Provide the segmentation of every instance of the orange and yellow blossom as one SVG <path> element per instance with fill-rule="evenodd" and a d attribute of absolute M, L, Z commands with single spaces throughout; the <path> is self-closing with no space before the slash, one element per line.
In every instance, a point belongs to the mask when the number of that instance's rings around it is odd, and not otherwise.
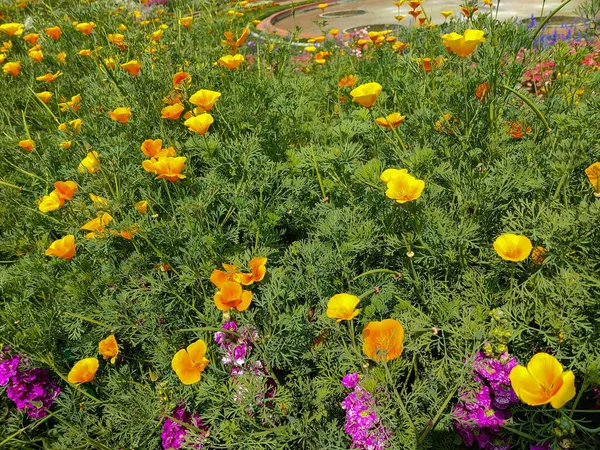
<path fill-rule="evenodd" d="M 230 48 L 228 49 L 232 55 L 237 53 L 239 47 L 244 44 L 247 37 L 250 31 L 248 28 L 244 28 L 240 37 L 236 39 L 234 39 L 232 32 L 228 31 L 224 33 L 226 39 L 222 41 L 223 45 Z"/>
<path fill-rule="evenodd" d="M 177 103 L 164 107 L 161 111 L 161 118 L 164 118 L 174 120 L 178 120 L 185 108 L 182 103 Z"/>
<path fill-rule="evenodd" d="M 77 192 L 78 188 L 77 184 L 73 181 L 67 180 L 69 181 L 58 181 L 54 183 L 55 190 L 59 197 L 61 201 L 69 200 L 68 201 L 72 200 L 73 195 Z"/>
<path fill-rule="evenodd" d="M 106 339 L 99 341 L 99 352 L 103 357 L 104 360 L 110 359 L 111 364 L 114 364 L 119 351 L 118 345 L 115 336 L 111 334 Z"/>
<path fill-rule="evenodd" d="M 350 74 L 343 77 L 342 77 L 338 83 L 339 88 L 340 87 L 353 87 L 356 83 L 358 80 L 358 76 Z"/>
<path fill-rule="evenodd" d="M 100 196 L 96 195 L 92 193 L 89 193 L 90 200 L 91 200 L 96 208 L 102 208 L 107 207 L 109 203 L 108 200 Z"/>
<path fill-rule="evenodd" d="M 78 171 L 83 172 L 87 171 L 89 173 L 95 173 L 100 171 L 99 166 L 100 166 L 100 162 L 98 158 L 99 154 L 95 151 L 90 151 L 87 155 L 80 163 L 78 167 Z"/>
<path fill-rule="evenodd" d="M 94 219 L 90 221 L 83 225 L 80 229 L 86 231 L 91 231 L 85 235 L 85 239 L 93 239 L 100 236 L 104 233 L 106 225 L 114 219 L 109 213 L 104 212 L 100 212 L 98 216 Z"/>
<path fill-rule="evenodd" d="M 19 36 L 24 32 L 24 28 L 23 24 L 19 23 L 5 23 L 0 25 L 0 32 L 6 34 L 10 36 Z"/>
<path fill-rule="evenodd" d="M 214 91 L 205 89 L 199 90 L 190 97 L 189 102 L 195 105 L 200 108 L 205 112 L 209 112 L 216 103 L 220 97 L 222 93 Z"/>
<path fill-rule="evenodd" d="M 99 366 L 99 362 L 97 358 L 86 358 L 77 362 L 70 371 L 68 375 L 68 380 L 70 383 L 79 384 L 93 381 Z"/>
<path fill-rule="evenodd" d="M 148 204 L 149 204 L 147 200 L 143 200 L 134 204 L 134 208 L 141 214 L 146 214 L 148 206 Z"/>
<path fill-rule="evenodd" d="M 532 250 L 532 244 L 529 238 L 523 235 L 511 234 L 503 234 L 494 241 L 493 246 L 495 251 L 502 259 L 514 262 L 519 262 L 525 260 L 530 254 Z"/>
<path fill-rule="evenodd" d="M 21 69 L 21 65 L 20 61 L 15 61 L 17 62 L 9 62 L 3 65 L 3 72 L 11 75 L 15 77 L 19 75 Z"/>
<path fill-rule="evenodd" d="M 266 273 L 266 265 L 267 261 L 268 261 L 266 257 L 254 257 L 248 264 L 252 274 L 252 278 L 253 282 L 257 282 L 262 281 Z"/>
<path fill-rule="evenodd" d="M 35 94 L 38 99 L 44 103 L 48 103 L 51 99 L 53 95 L 51 92 L 45 91 L 43 92 L 37 93 Z"/>
<path fill-rule="evenodd" d="M 142 166 L 147 171 L 156 174 L 156 179 L 165 179 L 172 182 L 174 182 L 187 177 L 181 173 L 185 165 L 186 157 L 178 157 L 163 156 L 156 158 L 152 158 L 149 160 L 142 161 Z"/>
<path fill-rule="evenodd" d="M 390 129 L 395 128 L 401 124 L 405 120 L 406 116 L 401 115 L 396 112 L 390 114 L 385 117 L 380 117 L 376 119 L 376 123 L 381 126 Z"/>
<path fill-rule="evenodd" d="M 82 23 L 79 23 L 74 26 L 76 30 L 81 32 L 86 35 L 90 35 L 96 26 L 97 25 L 93 22 L 86 22 Z"/>
<path fill-rule="evenodd" d="M 193 116 L 188 119 L 183 124 L 188 127 L 188 129 L 196 133 L 203 135 L 207 132 L 210 126 L 214 121 L 213 116 L 207 113 L 204 113 L 197 116 Z"/>
<path fill-rule="evenodd" d="M 209 360 L 205 357 L 207 346 L 203 340 L 199 340 L 189 345 L 186 349 L 179 350 L 174 356 L 172 360 L 171 366 L 182 383 L 186 385 L 190 385 L 199 382 L 201 378 L 201 374 L 209 363 Z"/>
<path fill-rule="evenodd" d="M 393 360 L 401 356 L 403 350 L 404 330 L 400 322 L 394 319 L 386 319 L 380 322 L 370 322 L 363 329 L 362 334 L 364 342 L 362 349 L 365 355 L 372 360 L 380 362 Z"/>
<path fill-rule="evenodd" d="M 59 143 L 59 146 L 64 149 L 69 149 L 71 146 L 72 145 L 72 141 L 63 141 Z"/>
<path fill-rule="evenodd" d="M 107 36 L 107 40 L 111 43 L 113 44 L 122 51 L 124 51 L 127 49 L 127 45 L 124 40 L 125 36 L 122 34 L 117 33 L 115 34 L 108 34 Z M 137 61 L 133 60 L 135 61 L 130 61 L 136 63 L 137 63 Z M 140 65 L 141 67 L 141 62 Z"/>
<path fill-rule="evenodd" d="M 49 212 L 54 211 L 61 207 L 63 203 L 55 189 L 50 194 L 43 196 L 38 202 L 38 207 L 41 212 Z"/>
<path fill-rule="evenodd" d="M 451 15 L 453 14 L 453 11 L 452 11 L 446 10 L 448 11 L 441 11 L 440 14 L 446 19 Z"/>
<path fill-rule="evenodd" d="M 81 128 L 83 125 L 83 121 L 80 119 L 75 119 L 73 120 L 68 122 L 68 124 L 72 129 L 73 132 L 77 134 L 80 132 Z M 67 123 L 63 123 L 58 126 L 58 130 L 63 132 L 67 132 L 68 128 Z"/>
<path fill-rule="evenodd" d="M 59 63 L 65 63 L 66 61 L 66 52 L 62 51 L 64 52 L 59 52 L 57 55 L 57 59 Z"/>
<path fill-rule="evenodd" d="M 353 101 L 365 107 L 370 108 L 374 105 L 378 97 L 382 91 L 382 86 L 378 83 L 372 82 L 370 83 L 362 84 L 350 92 L 350 94 L 353 98 Z"/>
<path fill-rule="evenodd" d="M 232 55 L 228 55 L 221 57 L 218 61 L 219 64 L 223 67 L 225 67 L 231 70 L 233 70 L 236 68 L 245 60 L 243 55 L 239 54 L 237 54 L 233 56 Z"/>
<path fill-rule="evenodd" d="M 245 310 L 250 306 L 252 298 L 252 291 L 243 290 L 241 284 L 235 281 L 226 281 L 219 287 L 219 291 L 216 292 L 214 296 L 215 304 L 218 310 L 225 311 L 234 308 L 240 312 Z"/>
<path fill-rule="evenodd" d="M 67 235 L 61 239 L 55 240 L 48 248 L 45 252 L 45 256 L 52 256 L 57 257 L 61 259 L 72 259 L 75 253 L 76 247 L 74 239 L 74 235 Z"/>
<path fill-rule="evenodd" d="M 560 362 L 553 356 L 546 353 L 538 353 L 531 358 L 526 367 L 518 365 L 512 369 L 509 375 L 511 385 L 517 396 L 524 403 L 531 406 L 543 405 L 549 403 L 556 409 L 562 408 L 569 401 L 574 398 L 576 394 L 574 373 L 570 371 L 565 372 Z"/>
<path fill-rule="evenodd" d="M 126 71 L 131 75 L 133 76 L 137 76 L 140 71 L 142 66 L 142 61 L 132 60 L 120 65 L 120 67 Z"/>
<path fill-rule="evenodd" d="M 18 146 L 25 150 L 29 152 L 32 151 L 35 146 L 35 142 L 31 139 L 24 139 L 26 140 L 21 140 L 18 142 Z"/>
<path fill-rule="evenodd" d="M 355 308 L 361 300 L 357 297 L 346 293 L 340 293 L 342 294 L 337 294 L 329 299 L 326 312 L 327 317 L 337 319 L 337 323 L 343 320 L 351 320 L 359 314 L 360 310 Z"/>
<path fill-rule="evenodd" d="M 150 34 L 150 38 L 155 42 L 158 42 L 163 35 L 164 31 L 161 29 L 155 31 Z"/>
<path fill-rule="evenodd" d="M 45 29 L 45 33 L 50 37 L 55 40 L 59 39 L 62 33 L 62 30 L 57 26 L 53 26 L 55 27 L 50 27 Z"/>
<path fill-rule="evenodd" d="M 36 62 L 41 62 L 43 58 L 43 53 L 41 49 L 37 46 L 30 49 L 29 48 L 28 54 L 30 58 Z"/>
<path fill-rule="evenodd" d="M 114 110 L 115 111 L 110 111 L 109 114 L 110 118 L 114 121 L 117 121 L 121 123 L 127 123 L 131 115 L 131 108 L 129 107 L 119 107 Z"/>
<path fill-rule="evenodd" d="M 465 57 L 470 55 L 476 48 L 478 44 L 487 41 L 484 37 L 484 31 L 479 30 L 467 29 L 462 35 L 455 32 L 443 35 L 442 38 L 443 44 L 449 52 L 457 54 L 458 56 Z"/>
<path fill-rule="evenodd" d="M 380 179 L 387 184 L 386 196 L 397 201 L 397 202 L 401 204 L 418 199 L 420 197 L 425 186 L 425 181 L 416 179 L 414 176 L 410 175 L 406 169 L 388 169 L 383 172 Z"/>
<path fill-rule="evenodd" d="M 175 156 L 175 150 L 173 147 L 163 148 L 162 145 L 162 139 L 158 139 L 154 140 L 150 139 L 146 139 L 141 145 L 141 150 L 145 155 L 149 157 L 156 158 L 163 156 Z"/>
<path fill-rule="evenodd" d="M 42 76 L 36 77 L 37 82 L 38 81 L 42 81 L 47 82 L 49 83 L 54 81 L 60 76 L 63 74 L 60 70 L 55 73 L 56 74 L 48 73 Z"/>
<path fill-rule="evenodd" d="M 61 112 L 64 112 L 70 109 L 75 112 L 79 111 L 81 100 L 81 96 L 82 95 L 78 94 L 72 97 L 71 96 L 71 101 L 60 103 L 58 105 L 60 108 Z"/>
<path fill-rule="evenodd" d="M 600 192 L 599 191 L 599 185 L 598 181 L 600 174 L 600 162 L 595 162 L 589 166 L 585 169 L 585 173 L 589 181 L 592 185 L 596 193 Z"/>
<path fill-rule="evenodd" d="M 185 80 L 188 86 L 191 84 L 192 78 L 190 74 L 182 71 L 183 72 L 177 72 L 173 77 L 172 84 L 173 82 L 173 88 L 175 89 L 179 89 L 179 87 L 182 83 Z"/>
<path fill-rule="evenodd" d="M 183 17 L 178 20 L 178 22 L 179 24 L 187 29 L 189 29 L 193 22 L 193 16 L 186 16 L 188 17 Z"/>

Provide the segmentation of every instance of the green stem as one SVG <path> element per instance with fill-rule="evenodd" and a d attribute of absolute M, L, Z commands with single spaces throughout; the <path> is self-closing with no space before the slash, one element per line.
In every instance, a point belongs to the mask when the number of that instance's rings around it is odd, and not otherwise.
<path fill-rule="evenodd" d="M 530 49 L 535 41 L 535 40 L 538 35 L 542 30 L 549 20 L 564 7 L 572 1 L 570 0 L 566 0 L 559 6 L 541 22 L 537 29 L 533 33 L 529 47 Z"/>
<path fill-rule="evenodd" d="M 62 314 L 68 316 L 76 318 L 101 326 L 110 330 L 114 330 L 116 328 L 111 326 L 95 320 L 81 315 L 64 311 L 63 310 Z"/>
<path fill-rule="evenodd" d="M 442 405 L 438 410 L 437 414 L 435 415 L 433 419 L 427 426 L 419 438 L 417 442 L 418 446 L 421 445 L 427 436 L 435 427 L 441 416 L 446 408 L 453 397 L 459 385 L 456 385 L 449 394 Z"/>
<path fill-rule="evenodd" d="M 415 426 L 400 396 L 392 379 L 390 371 L 386 361 L 382 361 L 384 366 L 387 379 L 390 386 L 392 390 L 398 404 L 407 421 L 414 436 L 415 440 L 413 447 L 416 450 L 418 445 L 417 437 L 418 437 L 417 431 Z"/>
<path fill-rule="evenodd" d="M 322 195 L 323 200 L 327 197 L 319 170 L 316 158 L 314 151 L 314 147 L 311 146 L 311 150 L 313 162 L 317 177 L 320 188 Z"/>
<path fill-rule="evenodd" d="M 377 273 L 386 273 L 391 274 L 397 277 L 401 274 L 400 272 L 387 269 L 374 269 L 365 272 L 359 275 L 352 279 L 352 281 L 354 281 L 364 276 L 365 276 Z"/>
<path fill-rule="evenodd" d="M 551 129 L 543 114 L 526 96 L 519 92 L 505 85 L 501 85 L 501 87 L 517 96 L 526 103 L 542 122 L 544 125 L 547 133 L 551 132 Z M 567 0 L 567 4 L 568 2 L 571 0 Z M 559 10 L 562 6 L 558 8 Z"/>
<path fill-rule="evenodd" d="M 9 442 L 14 438 L 21 434 L 29 429 L 32 430 L 46 421 L 58 413 L 54 412 L 49 414 L 40 420 L 32 423 L 26 427 L 22 428 L 11 435 L 1 442 L 0 443 L 0 448 L 4 448 L 2 447 Z"/>

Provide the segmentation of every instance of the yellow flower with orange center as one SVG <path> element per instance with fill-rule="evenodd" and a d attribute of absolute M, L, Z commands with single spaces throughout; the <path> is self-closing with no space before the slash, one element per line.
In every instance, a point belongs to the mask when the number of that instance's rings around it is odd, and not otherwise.
<path fill-rule="evenodd" d="M 21 68 L 21 63 L 18 61 L 14 62 L 9 62 L 3 65 L 3 72 L 11 75 L 15 77 L 19 75 Z"/>
<path fill-rule="evenodd" d="M 531 406 L 537 406 L 550 403 L 553 408 L 559 409 L 576 396 L 575 377 L 572 371 L 564 371 L 563 367 L 555 357 L 547 353 L 538 353 L 531 358 L 526 367 L 518 365 L 512 369 L 509 375 L 511 385 L 517 396 L 524 403 Z"/>
<path fill-rule="evenodd" d="M 87 171 L 89 173 L 95 173 L 100 171 L 100 162 L 98 158 L 98 152 L 94 151 L 90 151 L 87 155 L 80 163 L 78 167 L 78 171 L 83 172 Z"/>
<path fill-rule="evenodd" d="M 239 66 L 245 60 L 243 55 L 239 54 L 235 54 L 237 55 L 228 55 L 221 57 L 218 61 L 219 65 L 220 65 L 227 68 L 231 70 L 233 70 Z"/>
<path fill-rule="evenodd" d="M 82 23 L 79 23 L 75 25 L 75 29 L 80 32 L 81 32 L 86 35 L 90 35 L 96 26 L 97 25 L 93 22 L 86 22 Z"/>
<path fill-rule="evenodd" d="M 382 181 L 387 184 L 386 196 L 395 200 L 401 204 L 418 199 L 420 197 L 425 186 L 425 181 L 416 179 L 414 176 L 410 175 L 406 169 L 388 169 L 382 173 L 381 178 Z"/>
<path fill-rule="evenodd" d="M 350 74 L 350 75 L 343 76 L 338 83 L 339 88 L 340 87 L 353 87 L 356 83 L 358 81 L 358 77 L 355 75 Z"/>
<path fill-rule="evenodd" d="M 329 299 L 326 312 L 327 317 L 337 319 L 337 323 L 343 320 L 351 320 L 359 314 L 360 310 L 355 308 L 361 300 L 357 297 L 346 293 L 340 293 L 342 294 L 337 294 Z"/>
<path fill-rule="evenodd" d="M 245 310 L 250 306 L 252 298 L 252 291 L 243 290 L 241 284 L 235 281 L 227 281 L 221 285 L 219 291 L 216 292 L 214 296 L 215 304 L 218 310 L 225 311 L 234 308 L 240 312 Z"/>
<path fill-rule="evenodd" d="M 186 385 L 190 385 L 199 382 L 201 378 L 201 374 L 210 362 L 205 356 L 207 349 L 206 343 L 202 340 L 199 340 L 189 345 L 186 349 L 179 350 L 174 356 L 172 360 L 171 366 L 182 383 Z"/>
<path fill-rule="evenodd" d="M 106 225 L 112 221 L 113 217 L 108 213 L 104 212 L 100 212 L 98 216 L 94 219 L 90 221 L 83 225 L 80 229 L 86 231 L 90 231 L 85 236 L 86 239 L 94 239 L 98 237 L 102 237 L 104 234 Z"/>
<path fill-rule="evenodd" d="M 148 204 L 149 204 L 147 200 L 143 200 L 134 204 L 134 208 L 141 214 L 146 214 L 148 206 Z"/>
<path fill-rule="evenodd" d="M 77 362 L 70 371 L 68 375 L 68 382 L 75 384 L 80 384 L 93 381 L 97 372 L 99 366 L 99 362 L 97 358 L 86 358 Z"/>
<path fill-rule="evenodd" d="M 48 73 L 42 76 L 36 77 L 37 82 L 38 81 L 42 81 L 47 82 L 49 83 L 54 81 L 60 76 L 63 74 L 61 71 L 57 71 L 56 73 L 52 74 L 53 73 Z"/>
<path fill-rule="evenodd" d="M 59 102 L 59 106 L 62 113 L 70 109 L 76 113 L 79 109 L 81 101 L 81 96 L 82 95 L 78 94 L 72 97 L 71 96 L 71 101 L 60 103 Z"/>
<path fill-rule="evenodd" d="M 36 46 L 28 51 L 28 54 L 31 59 L 39 63 L 43 58 L 43 53 L 41 49 L 37 49 Z"/>
<path fill-rule="evenodd" d="M 598 181 L 600 174 L 600 162 L 595 162 L 589 166 L 585 169 L 585 173 L 589 181 L 592 185 L 596 193 L 600 192 L 599 191 L 599 185 Z"/>
<path fill-rule="evenodd" d="M 164 107 L 161 111 L 161 118 L 164 118 L 174 120 L 178 120 L 185 108 L 182 103 L 177 103 Z"/>
<path fill-rule="evenodd" d="M 401 124 L 405 120 L 406 116 L 401 115 L 396 112 L 390 114 L 385 117 L 380 117 L 376 119 L 376 123 L 381 126 L 390 129 L 395 128 Z"/>
<path fill-rule="evenodd" d="M 157 158 L 163 156 L 175 156 L 175 150 L 173 147 L 163 148 L 162 145 L 163 141 L 160 139 L 153 140 L 151 139 L 146 139 L 141 145 L 141 151 L 147 156 L 153 158 Z"/>
<path fill-rule="evenodd" d="M 45 256 L 52 256 L 57 257 L 61 259 L 72 259 L 75 253 L 76 247 L 74 237 L 74 235 L 68 235 L 63 238 L 56 240 L 51 244 L 45 252 Z"/>
<path fill-rule="evenodd" d="M 53 26 L 55 27 L 50 27 L 45 29 L 45 33 L 50 37 L 55 40 L 59 39 L 62 33 L 62 30 L 57 26 Z"/>
<path fill-rule="evenodd" d="M 362 334 L 364 343 L 362 349 L 364 354 L 369 358 L 377 362 L 388 361 L 398 358 L 402 354 L 403 350 L 404 330 L 401 323 L 394 319 L 386 319 L 380 322 L 370 322 L 363 329 Z"/>
<path fill-rule="evenodd" d="M 156 179 L 165 179 L 172 182 L 174 182 L 187 177 L 181 173 L 185 165 L 186 157 L 178 157 L 163 156 L 156 158 L 152 158 L 149 160 L 142 161 L 142 166 L 147 171 L 156 174 Z"/>
<path fill-rule="evenodd" d="M 162 28 L 151 33 L 150 37 L 154 42 L 158 42 L 163 35 L 164 31 L 163 32 Z"/>
<path fill-rule="evenodd" d="M 207 132 L 210 126 L 214 121 L 213 116 L 207 113 L 204 113 L 197 116 L 193 116 L 188 119 L 183 124 L 188 127 L 188 129 L 196 133 L 203 135 Z"/>
<path fill-rule="evenodd" d="M 24 27 L 23 24 L 19 23 L 5 23 L 0 25 L 0 32 L 11 36 L 17 36 L 21 35 L 24 31 Z"/>
<path fill-rule="evenodd" d="M 114 335 L 111 335 L 104 339 L 99 342 L 99 353 L 103 356 L 103 360 L 110 359 L 111 364 L 115 363 L 117 356 L 119 352 L 118 344 Z"/>
<path fill-rule="evenodd" d="M 174 90 L 175 89 L 179 89 L 179 88 L 183 81 L 187 81 L 186 82 L 188 86 L 191 84 L 192 78 L 190 74 L 186 72 L 177 72 L 173 77 L 172 82 Z"/>
<path fill-rule="evenodd" d="M 189 102 L 195 105 L 200 108 L 205 112 L 209 112 L 221 96 L 220 92 L 213 91 L 211 90 L 203 89 L 199 90 L 190 97 Z"/>
<path fill-rule="evenodd" d="M 142 61 L 132 60 L 120 65 L 122 69 L 123 69 L 133 76 L 137 76 L 140 71 L 142 66 Z"/>
<path fill-rule="evenodd" d="M 378 97 L 382 91 L 382 86 L 378 83 L 372 82 L 370 83 L 363 84 L 352 90 L 349 94 L 353 97 L 353 101 L 365 107 L 370 108 L 374 105 Z"/>
<path fill-rule="evenodd" d="M 189 29 L 193 22 L 193 16 L 186 16 L 188 17 L 183 17 L 180 19 L 178 21 L 179 24 L 187 29 Z"/>
<path fill-rule="evenodd" d="M 127 123 L 131 115 L 131 108 L 129 107 L 119 107 L 114 110 L 109 112 L 109 115 L 112 120 L 117 121 L 121 123 Z"/>
<path fill-rule="evenodd" d="M 37 93 L 35 94 L 37 98 L 41 100 L 44 103 L 48 103 L 51 99 L 53 95 L 51 92 L 45 91 L 43 92 Z"/>
<path fill-rule="evenodd" d="M 476 48 L 478 44 L 487 41 L 484 37 L 484 31 L 471 29 L 467 29 L 462 35 L 455 32 L 441 36 L 443 44 L 449 52 L 457 54 L 458 56 L 465 57 L 470 55 Z"/>
<path fill-rule="evenodd" d="M 525 260 L 530 254 L 532 250 L 532 244 L 529 238 L 523 235 L 511 234 L 503 234 L 496 239 L 493 244 L 494 249 L 496 252 L 502 259 L 514 262 L 519 262 Z"/>

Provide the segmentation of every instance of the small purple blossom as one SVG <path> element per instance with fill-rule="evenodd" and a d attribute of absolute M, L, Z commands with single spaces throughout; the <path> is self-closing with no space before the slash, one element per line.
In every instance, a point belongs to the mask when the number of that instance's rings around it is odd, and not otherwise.
<path fill-rule="evenodd" d="M 349 389 L 353 389 L 358 385 L 359 381 L 359 376 L 358 372 L 354 372 L 349 374 L 348 374 L 343 377 L 341 382 L 342 386 Z"/>
<path fill-rule="evenodd" d="M 551 445 L 549 441 L 545 441 L 547 442 L 542 442 L 535 445 L 531 445 L 529 449 L 530 450 L 551 450 Z"/>
<path fill-rule="evenodd" d="M 161 435 L 163 449 L 167 450 L 172 449 L 178 450 L 184 444 L 188 443 L 191 447 L 187 446 L 184 448 L 202 449 L 206 439 L 208 427 L 204 425 L 200 416 L 196 414 L 192 414 L 186 410 L 184 403 L 181 401 L 172 413 L 171 416 L 178 421 L 186 423 L 203 430 L 200 436 L 188 437 L 188 428 L 174 421 L 167 417 L 163 425 L 163 431 Z"/>
<path fill-rule="evenodd" d="M 13 358 L 8 357 L 0 361 L 0 386 L 6 386 L 10 382 L 11 378 L 17 374 L 18 366 L 20 362 L 20 358 L 19 355 L 15 355 Z"/>

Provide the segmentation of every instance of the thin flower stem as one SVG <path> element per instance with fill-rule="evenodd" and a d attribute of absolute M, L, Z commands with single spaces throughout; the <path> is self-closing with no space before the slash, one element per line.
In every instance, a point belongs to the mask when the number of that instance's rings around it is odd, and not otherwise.
<path fill-rule="evenodd" d="M 318 165 L 314 151 L 314 147 L 311 146 L 311 151 L 313 162 L 317 177 L 320 188 L 321 190 L 323 200 L 327 197 L 322 180 L 318 167 Z"/>
<path fill-rule="evenodd" d="M 505 85 L 501 85 L 502 88 L 512 93 L 518 97 L 525 102 L 538 117 L 545 127 L 545 130 L 548 134 L 551 130 L 551 129 L 546 119 L 542 113 L 526 96 L 519 92 Z M 557 8 L 558 11 L 564 4 Z M 567 0 L 566 4 L 571 0 Z"/>
<path fill-rule="evenodd" d="M 444 402 L 437 412 L 433 419 L 429 422 L 427 426 L 419 438 L 417 442 L 418 446 L 422 444 L 427 436 L 435 427 L 440 418 L 444 411 L 447 407 L 449 403 L 452 399 L 459 386 L 458 383 L 450 392 L 446 398 Z"/>
<path fill-rule="evenodd" d="M 173 219 L 175 219 L 175 210 L 174 206 L 170 192 L 169 187 L 166 180 L 164 178 L 163 180 L 164 184 L 171 207 L 173 216 Z"/>
<path fill-rule="evenodd" d="M 515 428 L 510 427 L 505 425 L 501 425 L 502 428 L 510 432 L 518 435 L 528 439 L 532 441 L 537 441 L 537 438 L 533 436 L 532 435 L 521 431 Z"/>
<path fill-rule="evenodd" d="M 354 324 L 353 320 L 349 320 L 349 332 L 352 345 L 354 349 L 360 358 L 361 354 L 357 346 L 356 341 L 355 335 Z"/>
<path fill-rule="evenodd" d="M 587 379 L 584 378 L 582 385 L 573 404 L 573 405 L 569 414 L 569 418 L 572 419 L 576 410 L 576 408 L 581 397 L 583 393 L 587 387 L 588 386 Z"/>
<path fill-rule="evenodd" d="M 114 330 L 116 328 L 114 327 L 106 324 L 95 320 L 88 317 L 77 314 L 64 311 L 63 310 L 62 314 L 68 316 L 76 318 L 101 326 L 110 330 Z"/>
<path fill-rule="evenodd" d="M 352 281 L 354 281 L 364 276 L 365 276 L 377 273 L 386 273 L 391 274 L 397 277 L 401 274 L 400 272 L 387 269 L 374 269 L 365 272 L 359 275 L 352 279 Z"/>
<path fill-rule="evenodd" d="M 402 412 L 405 416 L 408 422 L 414 436 L 415 441 L 413 447 L 415 449 L 417 449 L 418 442 L 417 440 L 418 436 L 416 428 L 400 396 L 392 379 L 387 362 L 388 361 L 383 361 L 384 366 L 387 379 L 390 386 L 392 390 L 398 404 Z"/>

